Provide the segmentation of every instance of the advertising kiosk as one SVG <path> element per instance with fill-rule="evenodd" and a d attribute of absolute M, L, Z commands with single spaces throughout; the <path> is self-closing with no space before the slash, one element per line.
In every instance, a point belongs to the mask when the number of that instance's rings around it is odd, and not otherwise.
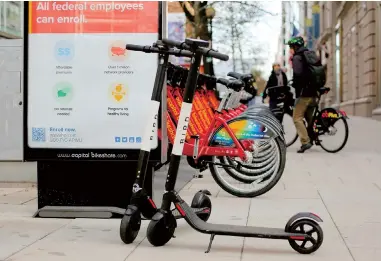
<path fill-rule="evenodd" d="M 35 216 L 48 217 L 114 217 L 123 213 L 128 203 L 132 189 L 142 136 L 148 113 L 146 105 L 150 101 L 158 61 L 157 56 L 136 52 L 130 52 L 125 49 L 126 44 L 145 44 L 162 38 L 166 33 L 166 2 L 110 1 L 25 1 L 24 60 L 24 160 L 29 161 L 37 161 L 38 174 L 38 210 Z M 153 165 L 166 161 L 167 149 L 167 140 L 165 118 L 166 102 L 162 102 L 157 126 L 162 132 L 162 139 L 158 140 L 156 132 L 152 141 L 151 164 L 147 171 L 146 186 L 148 192 L 152 193 Z M 166 94 L 163 90 L 163 101 L 166 101 Z"/>

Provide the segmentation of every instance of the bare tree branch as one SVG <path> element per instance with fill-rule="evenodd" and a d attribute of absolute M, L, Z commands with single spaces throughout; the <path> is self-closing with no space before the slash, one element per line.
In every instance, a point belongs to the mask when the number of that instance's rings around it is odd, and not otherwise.
<path fill-rule="evenodd" d="M 194 23 L 194 17 L 195 13 L 193 7 L 193 1 L 192 4 L 187 1 L 179 1 L 180 4 L 185 14 L 187 19 L 191 22 Z"/>

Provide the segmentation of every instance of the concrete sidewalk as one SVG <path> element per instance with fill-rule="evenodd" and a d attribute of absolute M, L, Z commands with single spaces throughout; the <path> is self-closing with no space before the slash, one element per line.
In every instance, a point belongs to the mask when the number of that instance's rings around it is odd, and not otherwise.
<path fill-rule="evenodd" d="M 213 211 L 209 222 L 243 225 L 270 226 L 283 228 L 287 221 L 293 214 L 303 211 L 312 211 L 323 218 L 324 242 L 321 248 L 315 253 L 307 256 L 299 254 L 292 250 L 287 241 L 216 236 L 210 253 L 205 255 L 210 236 L 197 233 L 182 220 L 178 222 L 176 237 L 163 247 L 152 247 L 145 238 L 147 222 L 144 223 L 137 240 L 132 245 L 124 245 L 119 238 L 119 220 L 59 219 L 35 219 L 31 218 L 36 209 L 36 188 L 0 188 L 0 260 L 14 261 L 97 260 L 119 261 L 156 260 L 225 260 L 229 261 L 252 260 L 268 261 L 272 260 L 295 261 L 315 260 L 334 261 L 379 261 L 381 254 L 381 162 L 380 139 L 375 139 L 381 130 L 381 123 L 369 121 L 366 126 L 357 124 L 360 120 L 351 118 L 350 125 L 351 136 L 347 148 L 337 154 L 329 154 L 315 147 L 304 154 L 296 154 L 296 146 L 289 149 L 286 169 L 280 182 L 268 193 L 258 198 L 250 199 L 235 198 L 220 189 L 207 172 L 203 179 L 196 179 L 187 184 L 180 193 L 185 199 L 190 200 L 195 192 L 201 189 L 208 188 L 212 192 Z"/>

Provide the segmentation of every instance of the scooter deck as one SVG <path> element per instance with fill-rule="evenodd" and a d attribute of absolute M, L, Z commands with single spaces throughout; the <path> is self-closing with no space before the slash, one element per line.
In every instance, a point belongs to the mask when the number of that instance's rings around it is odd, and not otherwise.
<path fill-rule="evenodd" d="M 197 215 L 199 213 L 207 213 L 204 211 L 210 211 L 209 208 L 203 207 L 205 208 L 191 208 L 191 211 Z M 183 217 L 180 212 L 176 209 L 174 209 L 173 211 L 172 209 L 172 214 L 176 219 L 180 219 L 183 218 Z"/>
<path fill-rule="evenodd" d="M 192 227 L 200 232 L 207 234 L 218 235 L 232 236 L 247 237 L 266 238 L 279 239 L 288 239 L 291 237 L 300 237 L 305 235 L 296 233 L 289 233 L 284 231 L 284 229 L 276 228 L 261 227 L 243 226 L 220 224 L 215 224 L 207 223 L 200 219 L 192 210 L 187 204 L 183 203 L 179 203 L 180 206 L 185 213 L 185 219 Z"/>

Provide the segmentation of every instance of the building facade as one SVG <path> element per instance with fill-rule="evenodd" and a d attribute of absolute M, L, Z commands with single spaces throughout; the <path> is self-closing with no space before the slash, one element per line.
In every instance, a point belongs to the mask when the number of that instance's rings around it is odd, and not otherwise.
<path fill-rule="evenodd" d="M 381 10 L 380 2 L 372 2 L 368 1 L 358 2 L 341 1 L 339 2 L 320 2 L 320 18 L 321 35 L 314 45 L 320 52 L 327 65 L 327 86 L 332 88 L 332 91 L 328 94 L 323 102 L 325 106 L 337 107 L 344 110 L 350 115 L 370 117 L 381 120 Z"/>
<path fill-rule="evenodd" d="M 23 18 L 24 2 L 18 1 L 0 1 L 0 38 L 4 39 L 18 39 L 22 38 L 23 34 Z"/>
<path fill-rule="evenodd" d="M 279 37 L 278 46 L 278 51 L 276 59 L 282 66 L 286 70 L 286 74 L 291 78 L 292 76 L 291 57 L 289 52 L 289 48 L 286 44 L 289 39 L 293 36 L 303 36 L 307 40 L 308 28 L 308 24 L 311 24 L 312 14 L 312 2 L 302 1 L 282 1 L 282 24 L 281 33 Z"/>

